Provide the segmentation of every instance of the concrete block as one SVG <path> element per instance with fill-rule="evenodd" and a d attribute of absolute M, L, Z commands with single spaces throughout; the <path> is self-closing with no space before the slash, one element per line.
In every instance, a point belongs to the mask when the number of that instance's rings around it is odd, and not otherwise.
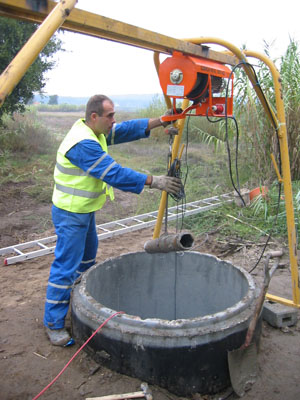
<path fill-rule="evenodd" d="M 277 328 L 281 328 L 291 326 L 296 324 L 297 322 L 298 310 L 294 308 L 283 305 L 275 302 L 265 301 L 264 304 L 262 314 L 263 319 L 267 322 L 272 326 Z"/>

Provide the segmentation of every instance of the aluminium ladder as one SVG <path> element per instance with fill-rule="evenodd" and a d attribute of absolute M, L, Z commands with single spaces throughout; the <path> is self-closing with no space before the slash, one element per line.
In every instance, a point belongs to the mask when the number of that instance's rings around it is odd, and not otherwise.
<path fill-rule="evenodd" d="M 45 238 L 15 245 L 0 249 L 0 256 L 11 254 L 13 255 L 4 259 L 4 265 L 8 265 L 38 257 L 54 253 L 57 236 L 53 235 Z M 158 211 L 147 213 L 110 222 L 101 224 L 96 226 L 98 239 L 101 240 L 133 231 L 150 227 L 156 225 Z M 218 196 L 214 196 L 209 198 L 187 203 L 182 205 L 178 205 L 168 208 L 168 221 L 175 220 L 180 214 L 187 216 L 206 211 L 220 206 L 225 203 L 234 201 L 232 193 L 229 193 Z"/>

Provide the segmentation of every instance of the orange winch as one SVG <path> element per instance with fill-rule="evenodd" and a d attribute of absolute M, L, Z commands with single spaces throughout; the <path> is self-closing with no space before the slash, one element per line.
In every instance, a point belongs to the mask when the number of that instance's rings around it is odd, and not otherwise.
<path fill-rule="evenodd" d="M 174 52 L 172 56 L 165 59 L 159 66 L 159 76 L 160 84 L 165 95 L 173 99 L 173 106 L 174 114 L 170 116 L 164 116 L 162 120 L 169 121 L 186 117 L 187 115 L 196 116 L 208 116 L 219 117 L 232 116 L 233 112 L 233 75 L 228 67 L 223 64 L 207 59 L 184 55 L 179 52 Z M 180 114 L 176 113 L 176 99 L 189 99 L 193 103 Z"/>

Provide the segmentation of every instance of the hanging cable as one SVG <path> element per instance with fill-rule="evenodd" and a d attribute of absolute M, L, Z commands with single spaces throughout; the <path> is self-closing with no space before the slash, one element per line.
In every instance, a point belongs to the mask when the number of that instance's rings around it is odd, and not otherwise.
<path fill-rule="evenodd" d="M 238 194 L 242 201 L 245 207 L 245 202 L 240 192 L 238 169 L 238 151 L 239 131 L 237 122 L 234 117 L 229 117 L 227 112 L 228 108 L 228 103 L 229 83 L 232 75 L 236 69 L 244 65 L 246 65 L 251 68 L 255 78 L 255 84 L 262 96 L 265 100 L 266 105 L 269 110 L 269 114 L 271 118 L 271 122 L 275 130 L 277 140 L 277 144 L 279 151 L 279 166 L 280 174 L 282 169 L 281 162 L 280 144 L 278 134 L 278 126 L 274 118 L 272 113 L 268 102 L 258 80 L 256 72 L 252 64 L 243 62 L 241 62 L 233 67 L 226 86 L 225 103 L 225 138 L 227 149 L 229 169 L 230 178 L 233 186 L 235 190 Z M 235 164 L 237 183 L 238 188 L 236 188 L 233 180 L 231 164 L 231 155 L 228 137 L 228 119 L 232 119 L 234 121 L 237 135 L 236 144 L 236 151 Z M 250 271 L 250 273 L 253 272 L 261 260 L 268 244 L 272 236 L 273 230 L 277 222 L 279 211 L 280 206 L 281 188 L 281 183 L 279 182 L 278 196 L 277 209 L 274 222 L 273 223 L 269 234 L 260 256 L 258 260 L 254 266 Z M 222 118 L 215 120 L 211 120 L 208 116 L 208 109 L 206 117 L 208 121 L 214 123 L 220 122 Z"/>
<path fill-rule="evenodd" d="M 272 124 L 275 129 L 276 136 L 277 140 L 277 143 L 279 151 L 278 156 L 279 154 L 279 167 L 280 175 L 282 170 L 281 161 L 280 144 L 278 134 L 278 126 L 275 120 L 274 119 L 273 114 L 270 109 L 269 103 L 267 101 L 264 93 L 262 89 L 258 80 L 256 72 L 252 64 L 248 63 L 246 63 L 249 66 L 252 70 L 255 77 L 255 83 L 261 94 L 265 100 L 265 105 L 266 103 L 268 110 L 269 108 L 269 116 L 270 114 Z M 281 190 L 282 186 L 280 181 L 278 184 L 278 194 L 277 209 L 274 222 L 273 223 L 267 239 L 260 256 L 258 260 L 251 270 L 248 272 L 251 273 L 255 270 L 262 258 L 269 242 L 272 236 L 273 231 L 275 226 L 277 222 L 279 211 L 280 206 Z M 238 66 L 240 66 L 245 63 L 239 63 L 233 68 L 233 72 Z"/>
<path fill-rule="evenodd" d="M 189 171 L 188 158 L 189 136 L 189 130 L 190 116 L 187 117 L 186 130 L 186 136 L 185 155 L 185 163 L 186 171 L 184 179 L 183 187 L 185 188 L 188 175 Z M 181 229 L 182 231 L 184 219 L 184 214 L 186 207 L 186 195 L 182 200 L 181 208 L 182 212 L 181 223 Z"/>
<path fill-rule="evenodd" d="M 231 181 L 233 186 L 235 190 L 238 194 L 244 206 L 246 206 L 244 199 L 240 192 L 240 187 L 238 169 L 238 153 L 239 135 L 239 131 L 237 122 L 235 118 L 233 116 L 232 119 L 234 120 L 236 129 L 236 150 L 235 165 L 237 184 L 238 187 L 236 187 L 233 181 L 233 179 L 231 167 L 231 159 L 229 142 L 228 135 L 228 103 L 229 87 L 229 83 L 232 76 L 237 66 L 235 66 L 232 70 L 228 79 L 227 86 L 226 84 L 225 105 L 225 138 L 227 149 L 229 166 L 230 176 Z"/>
<path fill-rule="evenodd" d="M 271 119 L 272 124 L 275 129 L 276 136 L 278 144 L 279 154 L 279 169 L 281 174 L 281 163 L 280 144 L 278 134 L 278 129 L 276 121 L 274 119 L 273 114 L 270 109 L 269 104 L 266 99 L 265 95 L 262 89 L 258 80 L 256 72 L 252 64 L 243 62 L 238 64 L 232 69 L 232 74 L 235 70 L 235 69 L 245 64 L 251 68 L 253 72 L 255 79 L 255 84 L 258 89 L 265 100 L 265 104 L 267 105 Z M 251 270 L 248 272 L 251 273 L 255 270 L 262 258 L 269 242 L 272 236 L 273 230 L 275 225 L 276 225 L 278 217 L 280 205 L 281 189 L 281 183 L 279 182 L 277 209 L 274 222 L 273 223 L 267 239 L 263 248 L 260 256 L 258 260 Z M 228 93 L 226 90 L 226 93 L 225 110 L 227 106 L 227 99 Z M 227 88 L 228 90 L 228 86 L 227 84 Z"/>

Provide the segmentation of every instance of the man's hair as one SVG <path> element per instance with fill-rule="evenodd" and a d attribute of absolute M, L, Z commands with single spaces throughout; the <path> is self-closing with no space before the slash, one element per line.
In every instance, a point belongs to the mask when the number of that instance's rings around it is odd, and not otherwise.
<path fill-rule="evenodd" d="M 85 119 L 88 122 L 92 113 L 96 113 L 100 116 L 102 116 L 103 112 L 103 102 L 106 100 L 112 103 L 113 104 L 112 100 L 108 97 L 104 95 L 93 95 L 88 101 L 87 106 L 86 104 Z"/>

